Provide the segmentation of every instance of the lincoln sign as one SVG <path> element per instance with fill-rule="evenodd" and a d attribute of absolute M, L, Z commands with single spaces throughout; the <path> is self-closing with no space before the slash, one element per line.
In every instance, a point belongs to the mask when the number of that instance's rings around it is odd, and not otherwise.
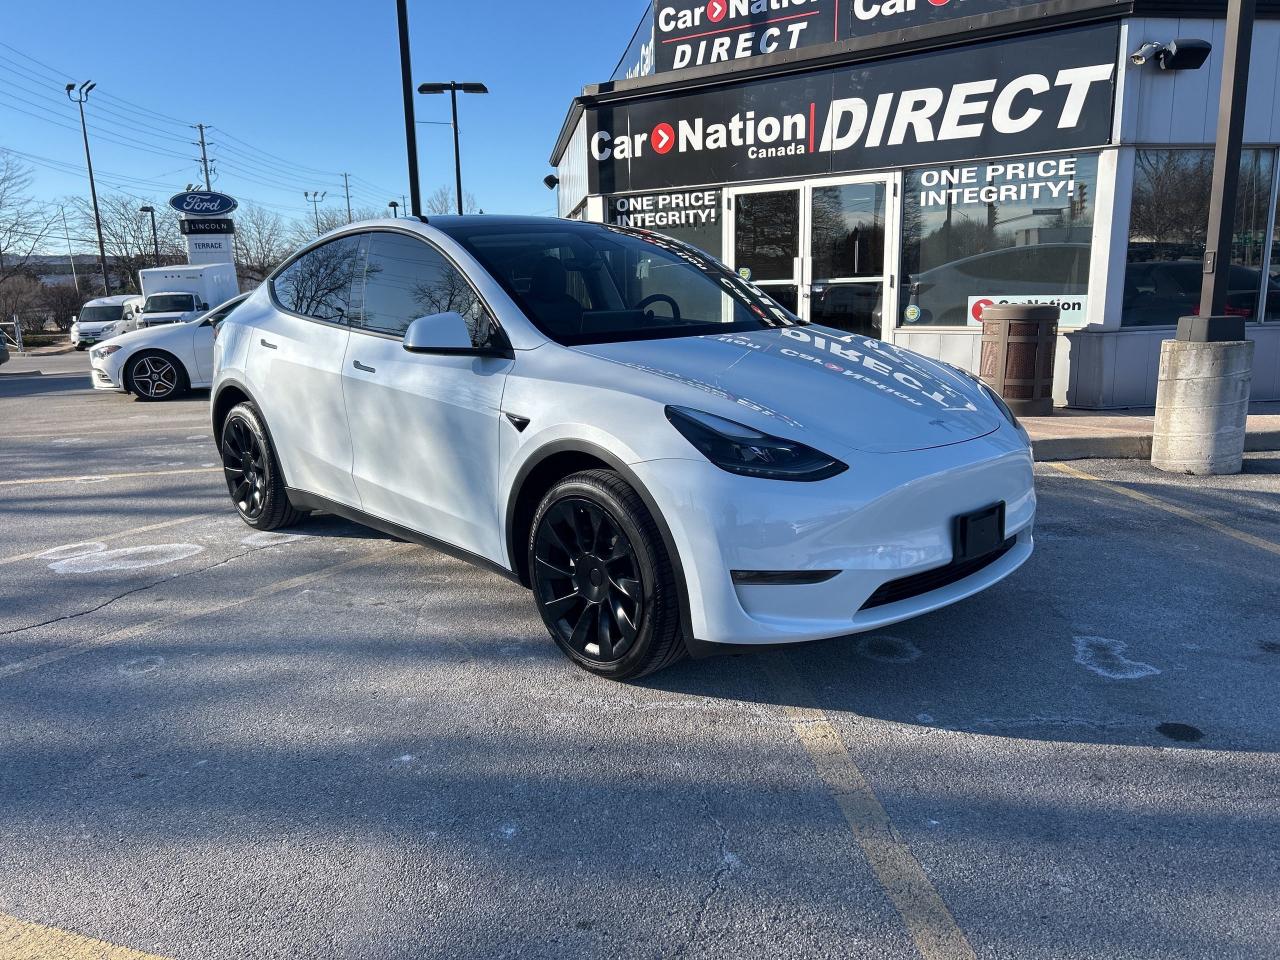
<path fill-rule="evenodd" d="M 977 45 L 860 66 L 834 68 L 665 98 L 600 106 L 590 113 L 591 192 L 608 193 L 961 161 L 975 158 L 1082 148 L 1109 142 L 1119 28 L 1112 24 L 1060 32 L 1052 36 Z"/>

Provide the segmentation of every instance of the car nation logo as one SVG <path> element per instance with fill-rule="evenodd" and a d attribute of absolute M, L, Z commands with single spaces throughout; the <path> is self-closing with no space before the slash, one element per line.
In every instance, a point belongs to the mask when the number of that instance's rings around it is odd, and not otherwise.
<path fill-rule="evenodd" d="M 1052 74 L 1026 73 L 1002 84 L 995 78 L 952 84 L 949 88 L 927 87 L 836 99 L 820 112 L 818 101 L 811 101 L 798 111 L 764 115 L 752 110 L 737 112 L 722 121 L 699 116 L 658 122 L 647 132 L 616 135 L 606 129 L 595 132 L 589 141 L 593 158 L 599 162 L 640 158 L 648 155 L 693 154 L 743 147 L 751 159 L 817 153 L 837 153 L 859 147 L 867 149 L 983 137 L 989 129 L 1000 134 L 1020 134 L 1040 125 L 1068 131 L 1078 124 L 1091 87 L 1111 81 L 1113 62 L 1061 69 Z M 1051 103 L 1046 94 L 1058 92 Z"/>
<path fill-rule="evenodd" d="M 662 71 L 747 58 L 758 55 L 793 50 L 805 45 L 835 41 L 836 4 L 848 0 L 702 0 L 692 3 L 687 0 L 666 0 L 657 9 L 655 24 L 658 43 L 658 71 Z M 892 2 L 915 2 L 911 0 L 888 0 Z"/>

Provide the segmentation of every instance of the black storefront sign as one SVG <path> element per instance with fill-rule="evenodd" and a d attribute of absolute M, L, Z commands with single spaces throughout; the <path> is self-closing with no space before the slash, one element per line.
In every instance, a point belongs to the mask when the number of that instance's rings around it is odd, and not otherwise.
<path fill-rule="evenodd" d="M 234 222 L 230 219 L 221 218 L 217 219 L 179 219 L 180 233 L 186 235 L 234 234 Z"/>
<path fill-rule="evenodd" d="M 1119 25 L 1106 24 L 913 55 L 859 66 L 836 67 L 790 76 L 729 85 L 714 90 L 600 106 L 588 112 L 589 191 L 606 194 L 941 163 L 1105 145 L 1110 139 Z"/>
<path fill-rule="evenodd" d="M 742 60 L 766 54 L 784 52 L 933 23 L 1012 10 L 1029 5 L 1034 0 L 657 0 L 644 31 L 652 31 L 653 67 L 660 73 L 708 64 Z M 627 76 L 644 75 L 652 70 L 645 69 L 638 73 L 628 72 Z"/>
<path fill-rule="evenodd" d="M 640 195 L 610 197 L 608 205 L 608 223 L 666 232 L 673 228 L 718 227 L 718 217 L 720 206 L 720 192 L 717 188 L 692 191 L 679 191 Z"/>
<path fill-rule="evenodd" d="M 657 72 L 745 59 L 764 54 L 784 52 L 832 42 L 837 39 L 839 8 L 850 0 L 656 0 L 654 19 L 655 60 Z M 890 0 L 894 2 L 912 2 L 908 0 Z"/>

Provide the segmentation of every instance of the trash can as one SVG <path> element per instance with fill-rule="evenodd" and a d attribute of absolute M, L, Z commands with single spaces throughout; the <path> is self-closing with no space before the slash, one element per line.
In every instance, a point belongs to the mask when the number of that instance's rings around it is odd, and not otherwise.
<path fill-rule="evenodd" d="M 1004 399 L 1014 414 L 1020 416 L 1048 416 L 1053 412 L 1053 387 L 1057 330 L 1060 313 L 1058 306 L 1034 304 L 987 306 L 982 315 L 983 328 L 980 361 L 980 378 Z"/>

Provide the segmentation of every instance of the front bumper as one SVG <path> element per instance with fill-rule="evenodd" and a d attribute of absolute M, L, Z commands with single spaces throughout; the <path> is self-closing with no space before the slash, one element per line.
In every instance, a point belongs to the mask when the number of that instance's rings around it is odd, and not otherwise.
<path fill-rule="evenodd" d="M 927 450 L 853 457 L 847 472 L 817 484 L 769 481 L 733 476 L 705 461 L 659 460 L 631 465 L 668 522 L 686 580 L 693 637 L 709 643 L 770 644 L 816 640 L 873 629 L 935 610 L 984 590 L 1021 566 L 1032 555 L 1035 500 L 1031 455 L 1022 436 L 1010 426 L 977 440 Z M 954 518 L 1002 501 L 1006 504 L 1005 534 L 1012 542 L 1003 554 L 956 579 L 949 576 Z M 734 584 L 730 571 L 839 571 L 833 578 L 814 584 Z M 910 582 L 867 604 L 881 587 L 931 570 L 938 576 Z"/>
<path fill-rule="evenodd" d="M 126 392 L 120 381 L 121 377 L 118 365 L 110 363 L 110 357 L 105 361 L 99 361 L 92 358 L 90 372 L 92 386 L 96 389 L 108 391 Z"/>

